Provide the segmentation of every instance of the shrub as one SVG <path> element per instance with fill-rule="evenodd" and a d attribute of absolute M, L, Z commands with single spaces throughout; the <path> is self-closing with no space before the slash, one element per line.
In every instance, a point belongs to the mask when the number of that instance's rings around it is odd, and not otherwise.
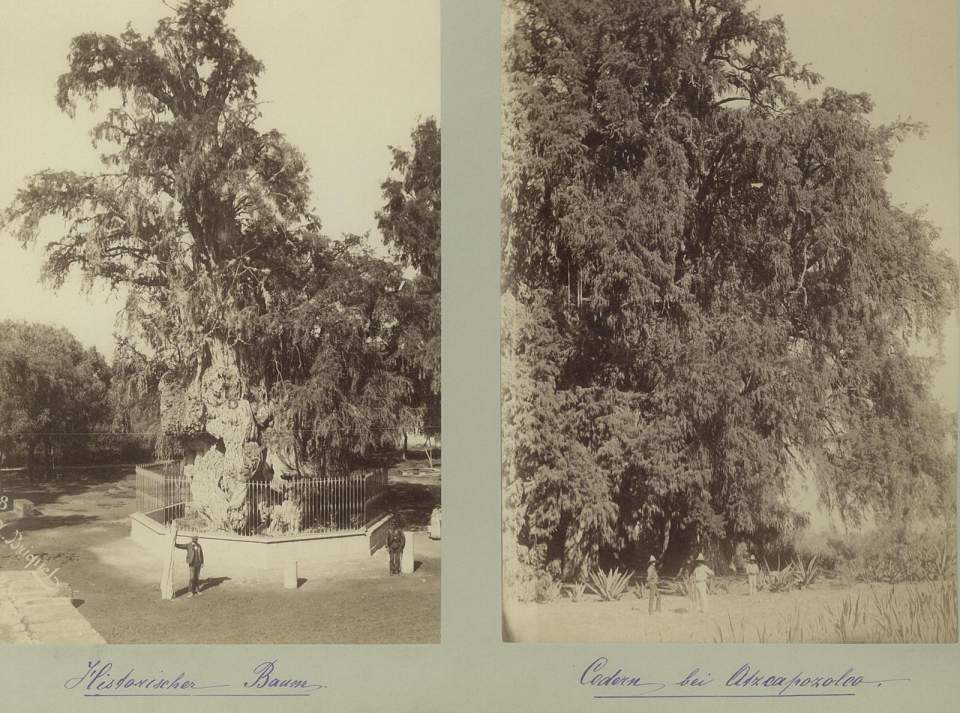
<path fill-rule="evenodd" d="M 544 572 L 540 576 L 538 580 L 536 594 L 536 601 L 540 603 L 547 603 L 556 600 L 560 595 L 563 588 L 561 584 L 553 579 L 549 574 Z"/>
<path fill-rule="evenodd" d="M 519 545 L 504 550 L 504 590 L 512 597 L 519 601 L 536 601 L 540 598 L 539 591 L 544 571 L 542 554 L 535 548 L 529 548 Z"/>
<path fill-rule="evenodd" d="M 902 533 L 898 536 L 888 532 L 881 532 L 865 540 L 861 554 L 852 564 L 852 572 L 859 581 L 893 583 L 943 580 L 954 576 L 955 566 L 955 543 L 951 534 L 925 532 L 913 533 Z"/>

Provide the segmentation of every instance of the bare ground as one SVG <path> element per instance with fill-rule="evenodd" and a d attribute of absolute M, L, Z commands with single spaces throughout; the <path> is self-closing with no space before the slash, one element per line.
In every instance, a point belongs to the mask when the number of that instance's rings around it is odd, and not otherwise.
<path fill-rule="evenodd" d="M 418 567 L 412 576 L 389 577 L 386 553 L 382 550 L 361 565 L 303 581 L 297 590 L 284 590 L 281 585 L 234 578 L 212 566 L 204 569 L 205 588 L 201 596 L 162 601 L 159 595 L 159 567 L 152 557 L 129 539 L 129 514 L 135 510 L 132 472 L 94 472 L 72 474 L 68 480 L 37 483 L 20 474 L 4 473 L 0 486 L 3 495 L 33 500 L 40 513 L 12 522 L 9 513 L 0 513 L 0 519 L 11 522 L 2 533 L 7 537 L 18 527 L 30 552 L 43 556 L 51 568 L 60 567 L 57 577 L 73 590 L 74 604 L 108 643 L 432 643 L 440 640 L 440 543 L 428 539 L 425 532 L 416 533 L 414 545 Z M 394 502 L 401 507 L 405 526 L 412 530 L 427 524 L 431 508 L 439 502 L 440 475 L 394 484 L 391 476 Z M 24 563 L 0 541 L 0 569 L 22 569 Z M 176 587 L 186 588 L 186 567 L 178 571 Z M 0 642 L 4 641 L 4 627 L 0 624 Z"/>

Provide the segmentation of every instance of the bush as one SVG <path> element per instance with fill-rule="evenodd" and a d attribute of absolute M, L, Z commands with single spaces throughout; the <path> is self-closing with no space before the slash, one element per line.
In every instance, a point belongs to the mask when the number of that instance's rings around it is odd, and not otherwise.
<path fill-rule="evenodd" d="M 852 564 L 852 572 L 858 581 L 895 583 L 906 582 L 935 581 L 952 578 L 955 570 L 955 542 L 951 533 L 919 532 L 894 534 L 882 531 L 876 535 L 864 539 L 862 551 Z"/>
<path fill-rule="evenodd" d="M 545 572 L 543 565 L 543 557 L 538 549 L 515 545 L 504 552 L 504 591 L 517 600 L 525 602 L 541 600 L 539 591 L 543 583 L 543 576 Z"/>

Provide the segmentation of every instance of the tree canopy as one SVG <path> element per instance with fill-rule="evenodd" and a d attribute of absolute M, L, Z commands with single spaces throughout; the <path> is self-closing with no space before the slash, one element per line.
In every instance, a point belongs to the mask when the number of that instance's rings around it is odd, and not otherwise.
<path fill-rule="evenodd" d="M 524 0 L 514 3 L 514 30 L 507 44 L 508 95 L 504 187 L 504 475 L 508 494 L 506 528 L 535 562 L 571 576 L 637 537 L 650 550 L 681 559 L 691 547 L 724 548 L 741 539 L 762 546 L 803 523 L 787 492 L 798 471 L 815 473 L 824 499 L 853 521 L 867 510 L 904 520 L 933 510 L 953 482 L 947 443 L 953 428 L 930 394 L 931 360 L 915 355 L 918 341 L 936 341 L 957 297 L 957 267 L 937 245 L 938 230 L 920 215 L 894 205 L 884 185 L 896 144 L 923 128 L 908 122 L 873 126 L 870 97 L 827 88 L 816 99 L 800 100 L 795 90 L 819 84 L 820 77 L 792 57 L 781 18 L 762 19 L 741 0 Z"/>
<path fill-rule="evenodd" d="M 412 149 L 391 148 L 392 157 L 391 174 L 381 185 L 385 205 L 377 214 L 378 225 L 386 240 L 403 264 L 416 270 L 415 278 L 403 283 L 402 296 L 400 322 L 405 326 L 398 344 L 402 371 L 410 377 L 414 385 L 413 402 L 427 406 L 426 421 L 428 428 L 438 429 L 440 424 L 440 300 L 441 135 L 435 119 L 429 118 L 417 124 L 411 134 Z"/>
<path fill-rule="evenodd" d="M 49 465 L 55 446 L 64 445 L 70 450 L 84 445 L 92 433 L 106 426 L 111 416 L 110 399 L 110 370 L 104 358 L 94 348 L 86 349 L 67 330 L 46 325 L 0 320 L 0 461 L 15 446 L 25 449 L 29 461 L 33 460 L 37 447 L 41 447 Z"/>
<path fill-rule="evenodd" d="M 257 81 L 265 66 L 245 49 L 225 19 L 233 0 L 184 0 L 146 36 L 130 27 L 119 36 L 88 32 L 72 40 L 67 70 L 57 82 L 58 107 L 71 114 L 82 101 L 96 111 L 98 100 L 120 97 L 93 130 L 94 144 L 102 151 L 103 171 L 93 174 L 49 170 L 30 176 L 0 220 L 25 246 L 37 240 L 42 218 L 59 215 L 67 225 L 62 235 L 46 246 L 45 276 L 56 286 L 75 268 L 89 280 L 127 289 L 126 331 L 118 355 L 118 372 L 169 395 L 164 408 L 165 431 L 177 437 L 200 434 L 221 404 L 221 397 L 195 397 L 207 384 L 236 371 L 241 384 L 223 393 L 249 402 L 257 420 L 252 442 L 267 450 L 272 442 L 295 470 L 346 468 L 354 457 L 418 422 L 418 411 L 409 405 L 410 381 L 395 368 L 401 266 L 375 258 L 359 236 L 333 240 L 322 235 L 321 220 L 312 212 L 308 168 L 303 155 L 277 130 L 261 130 Z"/>

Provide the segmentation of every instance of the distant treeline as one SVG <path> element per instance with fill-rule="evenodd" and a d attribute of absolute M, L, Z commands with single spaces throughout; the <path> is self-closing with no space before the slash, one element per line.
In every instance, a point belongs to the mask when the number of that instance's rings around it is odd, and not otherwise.
<path fill-rule="evenodd" d="M 76 338 L 65 329 L 46 325 L 15 321 L 0 321 L 0 467 L 27 466 L 46 469 L 66 465 L 86 465 L 142 461 L 152 458 L 156 442 L 157 424 L 149 422 L 148 409 L 124 399 L 115 385 L 111 367 L 95 348 L 84 348 Z"/>

